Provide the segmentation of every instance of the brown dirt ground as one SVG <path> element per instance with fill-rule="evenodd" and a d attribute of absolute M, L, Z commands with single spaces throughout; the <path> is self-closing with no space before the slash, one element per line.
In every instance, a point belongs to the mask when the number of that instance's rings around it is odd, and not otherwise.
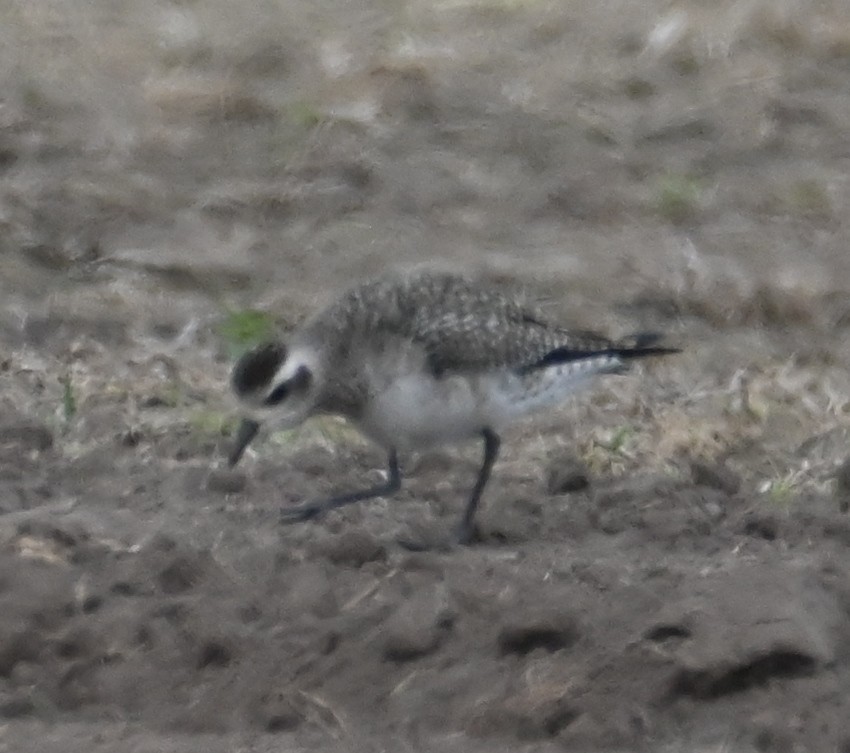
<path fill-rule="evenodd" d="M 840 0 L 728 0 L 724 2 L 440 2 L 135 3 L 97 0 L 82 7 L 14 0 L 0 8 L 0 724 L 0 751 L 152 753 L 166 751 L 850 751 L 850 253 L 849 214 L 850 12 Z M 225 389 L 233 345 L 220 332 L 228 311 L 259 307 L 289 326 L 349 281 L 425 262 L 523 286 L 565 320 L 618 333 L 659 328 L 685 347 L 684 354 L 619 378 L 508 434 L 480 519 L 480 541 L 465 549 L 409 553 L 398 537 L 453 525 L 475 472 L 477 446 L 404 459 L 404 492 L 306 525 L 280 527 L 280 506 L 375 480 L 383 459 L 343 424 L 330 419 L 262 437 L 237 473 L 219 468 L 236 415 Z"/>

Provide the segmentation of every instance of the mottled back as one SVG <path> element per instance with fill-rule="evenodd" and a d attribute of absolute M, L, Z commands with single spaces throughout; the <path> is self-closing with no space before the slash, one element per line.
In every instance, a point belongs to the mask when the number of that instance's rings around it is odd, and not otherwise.
<path fill-rule="evenodd" d="M 407 339 L 424 347 L 431 372 L 438 376 L 448 372 L 465 373 L 494 369 L 525 371 L 544 364 L 554 351 L 569 355 L 567 360 L 576 360 L 611 350 L 615 345 L 608 340 L 592 333 L 567 331 L 551 322 L 535 307 L 519 299 L 460 277 L 447 274 L 421 273 L 405 277 L 382 279 L 351 290 L 307 325 L 304 335 L 319 338 L 327 348 L 333 342 L 337 351 L 347 351 L 353 343 L 365 340 L 375 342 L 382 337 Z"/>

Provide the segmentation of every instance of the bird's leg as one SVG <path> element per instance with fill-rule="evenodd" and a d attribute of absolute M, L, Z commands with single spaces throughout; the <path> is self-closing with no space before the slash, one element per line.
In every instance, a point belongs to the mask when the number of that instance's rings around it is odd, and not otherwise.
<path fill-rule="evenodd" d="M 490 476 L 492 468 L 497 458 L 501 442 L 500 438 L 495 432 L 488 428 L 481 431 L 484 442 L 484 458 L 476 482 L 469 499 L 461 522 L 457 531 L 458 541 L 463 544 L 471 543 L 474 535 L 474 518 L 481 496 Z"/>
<path fill-rule="evenodd" d="M 281 512 L 281 523 L 291 523 L 309 520 L 320 516 L 329 511 L 343 506 L 374 498 L 391 495 L 398 491 L 401 486 L 401 479 L 396 450 L 391 450 L 388 457 L 388 475 L 385 482 L 374 487 L 332 497 L 328 499 L 285 509 Z"/>

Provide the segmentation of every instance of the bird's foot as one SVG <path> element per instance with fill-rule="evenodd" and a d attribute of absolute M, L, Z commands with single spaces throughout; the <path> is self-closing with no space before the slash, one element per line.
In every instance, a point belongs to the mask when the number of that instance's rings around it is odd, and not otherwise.
<path fill-rule="evenodd" d="M 323 503 L 309 503 L 294 507 L 282 509 L 280 515 L 280 522 L 283 524 L 291 524 L 315 519 L 321 516 L 328 509 Z"/>
<path fill-rule="evenodd" d="M 470 545 L 480 540 L 479 533 L 474 523 L 466 523 L 464 522 L 459 525 L 455 531 L 455 540 L 457 544 L 465 546 Z"/>

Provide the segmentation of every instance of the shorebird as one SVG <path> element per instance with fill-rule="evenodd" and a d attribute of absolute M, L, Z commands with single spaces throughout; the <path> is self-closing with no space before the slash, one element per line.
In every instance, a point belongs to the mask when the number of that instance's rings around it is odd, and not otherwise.
<path fill-rule="evenodd" d="M 597 375 L 621 372 L 635 359 L 679 352 L 674 348 L 657 346 L 657 335 L 645 334 L 615 342 L 590 332 L 572 331 L 552 321 L 525 300 L 455 275 L 423 272 L 382 278 L 353 288 L 308 321 L 287 340 L 263 343 L 244 354 L 234 365 L 230 385 L 246 411 L 228 460 L 234 467 L 266 418 L 283 427 L 292 427 L 317 414 L 342 415 L 387 452 L 387 480 L 376 486 L 285 509 L 282 513 L 284 523 L 313 519 L 335 508 L 397 492 L 401 486 L 398 453 L 478 437 L 483 443 L 483 460 L 457 531 L 457 540 L 466 544 L 474 537 L 474 517 L 500 448 L 500 433 L 504 427 L 523 416 L 562 401 Z"/>

